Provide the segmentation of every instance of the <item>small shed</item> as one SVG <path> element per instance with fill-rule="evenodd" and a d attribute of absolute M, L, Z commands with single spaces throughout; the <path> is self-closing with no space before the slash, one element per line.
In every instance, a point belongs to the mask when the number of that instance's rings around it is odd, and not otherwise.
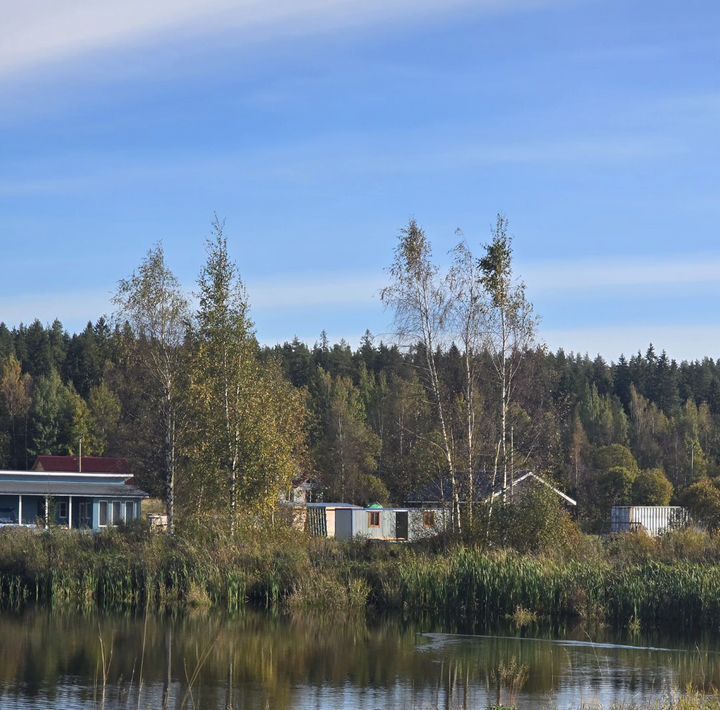
<path fill-rule="evenodd" d="M 642 530 L 652 536 L 657 536 L 669 530 L 685 527 L 689 520 L 687 510 L 679 506 L 612 506 L 611 511 L 611 533 L 622 533 Z"/>
<path fill-rule="evenodd" d="M 306 523 L 306 528 L 309 534 L 319 537 L 329 537 L 331 538 L 336 536 L 336 519 L 338 511 L 350 509 L 360 509 L 360 507 L 352 504 L 332 502 L 316 502 L 307 504 Z"/>
<path fill-rule="evenodd" d="M 360 508 L 337 510 L 335 516 L 335 536 L 339 539 L 351 539 L 357 537 L 375 540 L 394 541 L 411 541 L 433 536 L 444 530 L 446 523 L 449 519 L 447 511 L 441 509 L 421 510 L 402 508 L 385 508 L 377 504 L 364 509 Z"/>

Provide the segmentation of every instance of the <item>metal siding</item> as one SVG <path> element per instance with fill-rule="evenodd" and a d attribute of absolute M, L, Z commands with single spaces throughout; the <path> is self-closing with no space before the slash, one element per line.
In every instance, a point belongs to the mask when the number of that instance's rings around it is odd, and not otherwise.
<path fill-rule="evenodd" d="M 611 510 L 611 532 L 618 533 L 642 529 L 652 536 L 656 536 L 674 527 L 684 525 L 687 521 L 687 512 L 681 506 L 614 506 Z"/>

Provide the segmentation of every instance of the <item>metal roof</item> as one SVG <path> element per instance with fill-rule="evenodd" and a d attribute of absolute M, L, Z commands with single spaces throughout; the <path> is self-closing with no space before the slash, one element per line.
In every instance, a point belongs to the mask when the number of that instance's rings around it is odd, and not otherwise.
<path fill-rule="evenodd" d="M 36 495 L 40 496 L 49 495 L 71 495 L 80 497 L 137 498 L 148 498 L 149 494 L 136 487 L 115 483 L 80 483 L 51 480 L 49 481 L 30 481 L 24 482 L 0 481 L 0 495 Z"/>
<path fill-rule="evenodd" d="M 73 473 L 78 472 L 127 474 L 129 467 L 128 462 L 126 458 L 85 456 L 80 459 L 76 456 L 46 455 L 39 455 L 36 459 L 33 469 L 39 471 Z"/>
<path fill-rule="evenodd" d="M 546 486 L 571 505 L 577 505 L 576 501 L 564 493 L 543 477 L 530 471 L 516 472 L 517 476 L 504 488 L 499 484 L 494 491 L 491 484 L 493 476 L 488 472 L 480 472 L 475 474 L 474 497 L 475 502 L 488 502 L 510 491 L 516 486 L 521 487 L 528 482 L 536 481 Z M 428 484 L 419 490 L 412 493 L 408 496 L 406 503 L 413 504 L 429 504 L 445 503 L 449 504 L 452 500 L 452 485 L 449 478 L 442 478 Z M 466 490 L 466 477 L 459 471 L 457 480 L 460 503 L 464 504 L 468 497 Z"/>

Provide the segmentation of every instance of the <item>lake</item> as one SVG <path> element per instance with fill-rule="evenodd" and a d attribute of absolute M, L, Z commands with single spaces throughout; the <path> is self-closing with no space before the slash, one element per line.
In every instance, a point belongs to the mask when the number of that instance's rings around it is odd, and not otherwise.
<path fill-rule="evenodd" d="M 696 687 L 720 687 L 720 657 L 717 645 L 709 641 L 670 641 L 657 638 L 609 639 L 576 629 L 548 638 L 539 630 L 525 629 L 521 638 L 516 631 L 500 630 L 494 635 L 448 633 L 454 630 L 435 623 L 403 623 L 396 618 L 375 621 L 276 616 L 252 611 L 233 617 L 212 614 L 128 616 L 103 614 L 85 615 L 43 610 L 0 615 L 0 708 L 272 708 L 481 708 L 493 704 L 516 704 L 521 708 L 630 703 L 662 699 L 691 683 Z"/>

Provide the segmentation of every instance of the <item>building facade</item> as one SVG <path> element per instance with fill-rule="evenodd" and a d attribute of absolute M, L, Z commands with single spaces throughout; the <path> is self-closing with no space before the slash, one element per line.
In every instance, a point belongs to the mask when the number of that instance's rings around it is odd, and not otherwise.
<path fill-rule="evenodd" d="M 0 471 L 0 526 L 13 525 L 40 528 L 53 526 L 100 531 L 109 527 L 127 524 L 140 519 L 142 502 L 149 495 L 135 485 L 131 474 L 118 472 L 32 470 L 34 471 Z M 71 459 L 76 457 L 47 457 L 57 459 Z M 56 468 L 69 468 L 59 464 Z M 116 462 L 123 459 L 110 459 Z"/>

